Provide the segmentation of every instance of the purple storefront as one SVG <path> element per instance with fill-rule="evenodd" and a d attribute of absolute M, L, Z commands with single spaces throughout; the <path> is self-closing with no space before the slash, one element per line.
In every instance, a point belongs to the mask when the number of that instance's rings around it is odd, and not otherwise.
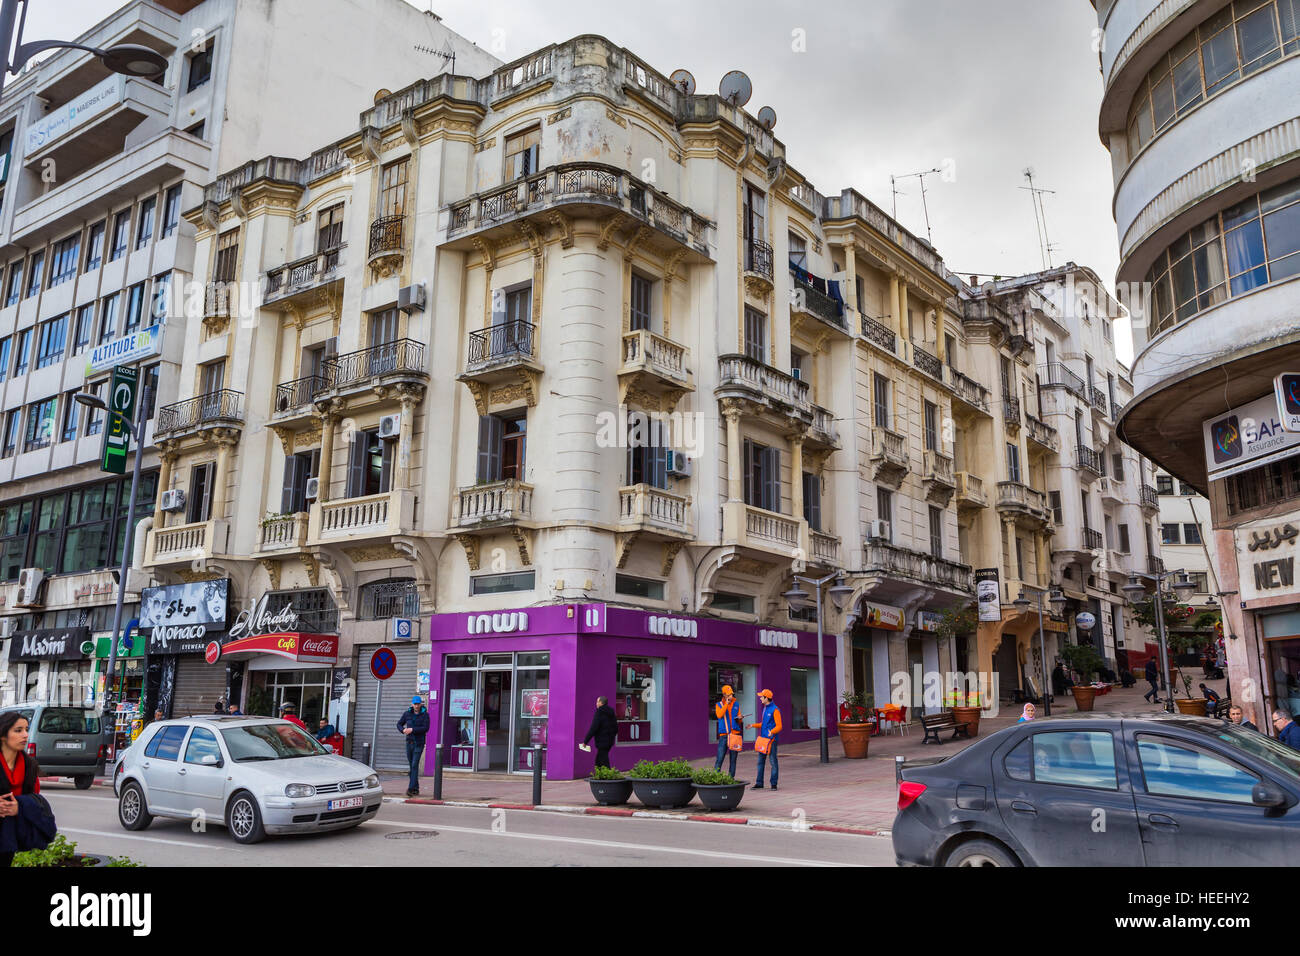
<path fill-rule="evenodd" d="M 639 759 L 698 758 L 717 752 L 712 707 L 723 683 L 733 686 L 748 724 L 755 712 L 759 690 L 770 689 L 783 716 L 785 743 L 816 739 L 820 727 L 817 700 L 821 698 L 821 719 L 834 729 L 835 640 L 824 638 L 827 689 L 819 694 L 815 633 L 595 604 L 559 604 L 492 612 L 433 615 L 431 622 L 430 711 L 433 717 L 425 770 L 432 773 L 435 742 L 445 746 L 447 769 L 504 772 L 530 772 L 534 745 L 546 748 L 546 773 L 551 780 L 584 777 L 594 765 L 594 754 L 578 750 L 592 718 L 597 696 L 607 696 L 618 717 L 619 739 L 610 756 L 613 766 L 626 770 Z M 746 741 L 752 741 L 755 731 L 746 728 Z"/>

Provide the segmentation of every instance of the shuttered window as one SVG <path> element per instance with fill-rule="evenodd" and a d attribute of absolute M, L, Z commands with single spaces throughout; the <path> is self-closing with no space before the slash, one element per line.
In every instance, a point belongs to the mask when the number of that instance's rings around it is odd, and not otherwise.
<path fill-rule="evenodd" d="M 756 310 L 746 307 L 744 315 L 744 341 L 745 355 L 752 360 L 767 364 L 766 326 L 766 316 Z"/>
<path fill-rule="evenodd" d="M 630 330 L 651 330 L 651 299 L 652 281 L 634 273 L 631 278 L 630 319 Z"/>
<path fill-rule="evenodd" d="M 808 472 L 802 472 L 804 517 L 813 531 L 821 531 L 821 481 L 818 475 Z"/>
<path fill-rule="evenodd" d="M 349 457 L 347 488 L 347 497 L 352 498 L 387 493 L 391 487 L 392 456 L 393 442 L 379 439 L 378 429 L 358 432 L 354 437 Z"/>
<path fill-rule="evenodd" d="M 777 513 L 781 511 L 780 451 L 746 439 L 744 443 L 746 504 Z"/>
<path fill-rule="evenodd" d="M 211 518 L 211 505 L 215 468 L 214 461 L 192 467 L 190 478 L 190 486 L 187 504 L 187 523 L 205 522 Z"/>
<path fill-rule="evenodd" d="M 505 179 L 512 180 L 538 171 L 541 133 L 540 126 L 505 137 Z"/>
<path fill-rule="evenodd" d="M 298 453 L 285 459 L 282 493 L 281 514 L 294 514 L 307 511 L 306 486 L 308 480 L 316 474 L 319 466 L 319 450 Z"/>

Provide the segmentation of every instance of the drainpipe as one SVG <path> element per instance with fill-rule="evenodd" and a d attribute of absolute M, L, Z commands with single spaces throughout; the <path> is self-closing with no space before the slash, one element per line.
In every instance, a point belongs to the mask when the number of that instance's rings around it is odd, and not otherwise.
<path fill-rule="evenodd" d="M 153 518 L 151 514 L 137 522 L 133 542 L 133 549 L 131 565 L 132 570 L 142 570 L 147 540 L 147 533 L 153 526 Z"/>

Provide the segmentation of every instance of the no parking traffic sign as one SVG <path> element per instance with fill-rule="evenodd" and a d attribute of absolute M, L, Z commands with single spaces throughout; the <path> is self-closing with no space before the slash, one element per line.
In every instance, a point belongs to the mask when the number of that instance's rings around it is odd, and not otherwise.
<path fill-rule="evenodd" d="M 376 680 L 384 681 L 393 676 L 397 665 L 396 656 L 392 650 L 386 647 L 381 647 L 374 651 L 370 660 L 370 671 Z"/>

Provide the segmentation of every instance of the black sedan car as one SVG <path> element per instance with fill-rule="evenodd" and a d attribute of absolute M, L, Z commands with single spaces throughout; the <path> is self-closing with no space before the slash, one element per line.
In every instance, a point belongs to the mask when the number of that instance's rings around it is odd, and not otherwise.
<path fill-rule="evenodd" d="M 899 808 L 891 834 L 899 865 L 948 866 L 1079 866 L 1292 865 L 1300 854 L 1300 753 L 1256 732 L 1215 720 L 1177 715 L 1083 714 L 1024 722 L 991 735 L 954 755 L 898 764 Z"/>

